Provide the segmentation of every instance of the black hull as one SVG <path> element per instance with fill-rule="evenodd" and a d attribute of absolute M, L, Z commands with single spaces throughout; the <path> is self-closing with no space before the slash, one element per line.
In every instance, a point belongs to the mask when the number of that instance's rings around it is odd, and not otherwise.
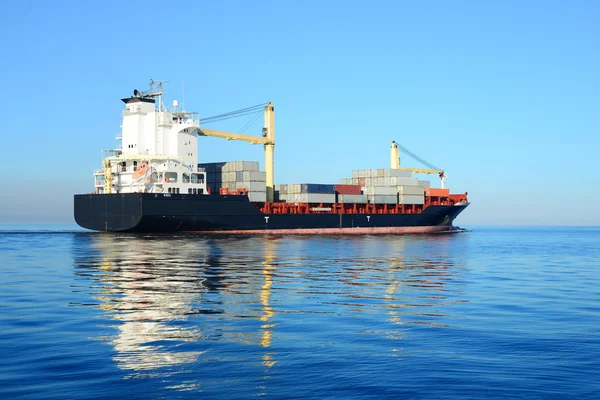
<path fill-rule="evenodd" d="M 430 227 L 451 228 L 453 220 L 468 205 L 442 206 L 430 206 L 419 214 L 264 214 L 244 196 L 129 193 L 127 194 L 98 194 L 75 195 L 74 202 L 74 216 L 78 225 L 87 229 L 99 231 L 134 232 L 160 232 L 193 231 L 214 232 L 225 231 L 305 230 L 309 229 L 324 230 L 335 228 L 391 228 Z"/>

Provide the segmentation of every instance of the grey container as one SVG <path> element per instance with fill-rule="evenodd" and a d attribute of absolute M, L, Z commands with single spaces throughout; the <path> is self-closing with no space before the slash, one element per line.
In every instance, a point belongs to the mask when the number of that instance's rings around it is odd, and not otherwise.
<path fill-rule="evenodd" d="M 396 195 L 368 195 L 367 198 L 370 203 L 375 204 L 397 204 L 398 200 L 398 196 Z"/>
<path fill-rule="evenodd" d="M 413 176 L 411 171 L 400 170 L 388 168 L 389 169 L 384 169 L 384 176 L 387 177 L 409 177 Z"/>
<path fill-rule="evenodd" d="M 245 188 L 247 191 L 252 192 L 256 191 L 257 192 L 265 192 L 266 190 L 266 186 L 265 182 L 249 182 L 244 181 L 240 182 L 235 182 L 236 188 L 236 189 Z"/>
<path fill-rule="evenodd" d="M 224 162 L 220 169 L 221 172 L 228 172 L 233 171 L 234 166 L 233 163 L 234 162 Z"/>
<path fill-rule="evenodd" d="M 418 180 L 418 185 L 422 186 L 424 188 L 430 188 L 431 184 L 430 185 L 430 181 L 424 181 Z"/>
<path fill-rule="evenodd" d="M 398 192 L 404 195 L 424 195 L 424 188 L 421 186 L 399 186 L 398 188 Z"/>
<path fill-rule="evenodd" d="M 258 172 L 259 170 L 259 163 L 254 161 L 230 161 L 229 163 L 228 161 L 227 171 L 242 172 L 249 171 Z"/>
<path fill-rule="evenodd" d="M 246 181 L 265 182 L 266 180 L 266 172 L 254 171 L 244 171 L 240 174 L 242 175 L 242 179 L 238 179 L 241 180 Z"/>
<path fill-rule="evenodd" d="M 341 194 L 339 195 L 338 196 L 338 203 L 349 204 L 366 204 L 367 202 L 367 197 L 366 195 L 346 194 Z"/>
<path fill-rule="evenodd" d="M 249 201 L 252 202 L 266 202 L 266 192 L 249 192 L 248 195 Z"/>
<path fill-rule="evenodd" d="M 397 193 L 397 188 L 395 187 L 385 187 L 371 186 L 367 186 L 366 189 L 366 194 L 369 195 L 394 195 L 394 197 Z"/>
<path fill-rule="evenodd" d="M 395 186 L 405 185 L 412 186 L 417 186 L 418 184 L 418 180 L 417 178 L 397 177 L 390 177 L 390 183 Z"/>
<path fill-rule="evenodd" d="M 277 185 L 279 186 L 279 188 L 280 194 L 283 195 L 288 193 L 288 185 L 286 184 Z"/>
<path fill-rule="evenodd" d="M 237 181 L 241 181 L 245 180 L 244 177 L 244 172 L 239 171 L 241 172 L 236 172 L 235 175 L 236 176 L 235 179 Z"/>
<path fill-rule="evenodd" d="M 299 184 L 288 184 L 287 187 L 287 194 L 300 194 L 301 192 L 301 185 Z"/>
<path fill-rule="evenodd" d="M 411 205 L 409 204 L 423 205 L 424 203 L 424 195 L 422 194 L 420 195 L 400 195 L 399 198 L 399 202 L 400 204 Z"/>

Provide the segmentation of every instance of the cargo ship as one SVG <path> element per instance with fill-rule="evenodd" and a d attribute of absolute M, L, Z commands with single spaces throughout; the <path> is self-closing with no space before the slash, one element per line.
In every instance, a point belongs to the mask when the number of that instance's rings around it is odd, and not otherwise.
<path fill-rule="evenodd" d="M 338 184 L 274 184 L 275 110 L 273 103 L 267 103 L 202 119 L 203 124 L 231 117 L 264 114 L 264 124 L 261 137 L 206 129 L 194 112 L 187 112 L 175 99 L 169 109 L 163 103 L 163 82 L 151 80 L 149 91 L 134 90 L 133 95 L 123 99 L 122 128 L 116 139 L 122 143 L 113 149 L 105 150 L 102 168 L 94 172 L 94 193 L 74 195 L 74 218 L 78 225 L 89 230 L 119 232 L 192 232 L 217 234 L 373 234 L 422 233 L 445 232 L 456 230 L 452 222 L 469 204 L 466 193 L 452 194 L 445 187 L 444 171 L 432 165 L 428 168 L 400 168 L 400 145 L 393 141 L 390 147 L 390 168 L 355 170 Z M 215 163 L 198 163 L 198 138 L 205 136 L 244 141 L 265 146 L 264 172 L 259 170 L 259 163 L 254 161 L 231 161 Z M 432 188 L 430 182 L 417 179 L 413 174 L 437 174 L 441 179 L 441 188 Z"/>

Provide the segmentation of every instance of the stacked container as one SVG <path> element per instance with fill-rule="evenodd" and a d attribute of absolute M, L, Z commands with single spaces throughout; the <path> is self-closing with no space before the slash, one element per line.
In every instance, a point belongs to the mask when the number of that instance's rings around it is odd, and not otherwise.
<path fill-rule="evenodd" d="M 266 202 L 266 173 L 259 170 L 259 163 L 252 161 L 230 161 L 228 162 L 222 162 L 198 164 L 198 168 L 204 168 L 207 173 L 207 183 L 212 193 L 219 193 L 220 189 L 226 189 L 231 192 L 236 192 L 237 189 L 246 188 L 250 202 Z"/>
<path fill-rule="evenodd" d="M 341 178 L 340 183 L 346 185 L 360 185 L 367 202 L 374 204 L 424 204 L 424 190 L 430 186 L 429 181 L 421 181 L 413 177 L 411 171 L 399 170 L 387 168 L 388 169 L 378 169 L 356 170 L 352 170 L 352 178 Z M 338 198 L 339 202 L 349 203 L 357 199 L 344 196 L 343 198 Z"/>
<path fill-rule="evenodd" d="M 297 184 L 275 185 L 275 191 L 277 196 L 280 201 L 285 201 L 289 203 L 303 203 L 326 204 L 334 204 L 336 199 L 335 189 L 335 185 L 327 184 L 314 184 L 306 183 L 304 184 Z"/>

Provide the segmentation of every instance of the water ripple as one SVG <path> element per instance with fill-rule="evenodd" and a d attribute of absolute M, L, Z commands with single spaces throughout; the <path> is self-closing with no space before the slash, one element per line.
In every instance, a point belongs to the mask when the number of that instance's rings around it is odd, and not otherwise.
<path fill-rule="evenodd" d="M 86 397 L 113 398 L 128 392 L 133 397 L 193 397 L 242 398 L 268 395 L 279 398 L 496 397 L 592 397 L 600 388 L 590 377 L 600 373 L 595 355 L 600 355 L 600 341 L 595 333 L 600 323 L 599 257 L 599 230 L 553 231 L 486 229 L 459 235 L 356 237 L 223 237 L 65 233 L 0 232 L 2 262 L 0 343 L 7 358 L 0 363 L 0 395 L 5 397 L 44 398 Z"/>

